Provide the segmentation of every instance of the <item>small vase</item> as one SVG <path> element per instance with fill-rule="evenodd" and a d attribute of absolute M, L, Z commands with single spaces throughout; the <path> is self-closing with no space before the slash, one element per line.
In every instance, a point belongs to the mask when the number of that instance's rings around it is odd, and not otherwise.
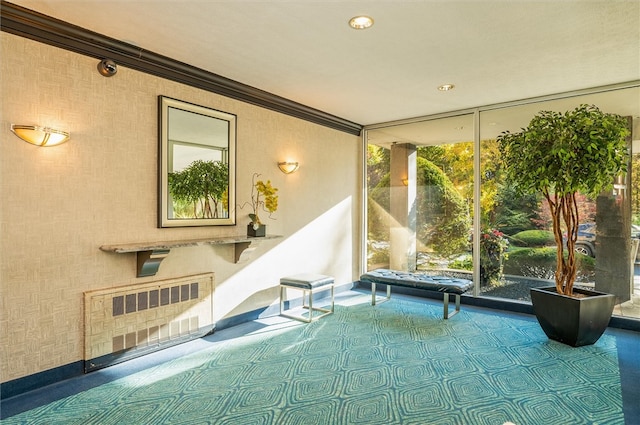
<path fill-rule="evenodd" d="M 252 237 L 264 237 L 266 234 L 266 225 L 260 224 L 256 230 L 253 225 L 253 224 L 250 223 L 247 228 L 247 236 Z"/>

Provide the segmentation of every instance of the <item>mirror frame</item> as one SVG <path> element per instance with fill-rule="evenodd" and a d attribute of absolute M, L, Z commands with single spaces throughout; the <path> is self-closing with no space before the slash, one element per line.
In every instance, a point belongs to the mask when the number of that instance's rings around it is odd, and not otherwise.
<path fill-rule="evenodd" d="M 236 165 L 236 131 L 237 119 L 236 115 L 206 107 L 186 102 L 160 95 L 158 98 L 159 120 L 158 187 L 158 227 L 162 228 L 169 227 L 183 227 L 229 225 L 236 225 L 235 212 L 235 195 L 236 187 L 235 183 Z M 229 212 L 228 217 L 218 218 L 169 218 L 169 204 L 170 200 L 168 183 L 169 163 L 172 157 L 170 150 L 169 131 L 169 108 L 173 108 L 203 116 L 226 121 L 228 130 L 228 174 L 229 178 L 228 197 Z M 190 143 L 187 139 L 179 144 Z"/>

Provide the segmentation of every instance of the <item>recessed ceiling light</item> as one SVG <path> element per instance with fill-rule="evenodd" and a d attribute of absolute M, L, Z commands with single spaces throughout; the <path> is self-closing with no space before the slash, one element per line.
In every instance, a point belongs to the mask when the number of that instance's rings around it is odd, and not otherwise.
<path fill-rule="evenodd" d="M 366 29 L 372 26 L 373 24 L 373 20 L 371 17 L 365 16 L 358 16 L 351 18 L 349 21 L 349 26 L 353 28 L 354 29 Z"/>
<path fill-rule="evenodd" d="M 455 86 L 452 84 L 445 84 L 438 86 L 438 90 L 441 91 L 448 91 L 453 90 Z"/>

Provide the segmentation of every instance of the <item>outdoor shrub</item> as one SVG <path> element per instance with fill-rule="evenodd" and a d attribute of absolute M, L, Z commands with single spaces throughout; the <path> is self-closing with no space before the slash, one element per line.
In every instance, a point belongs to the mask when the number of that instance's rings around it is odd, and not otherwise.
<path fill-rule="evenodd" d="M 494 229 L 482 231 L 480 238 L 480 281 L 481 285 L 488 285 L 497 286 L 501 284 L 503 276 L 503 261 L 507 255 L 505 252 L 508 246 L 508 242 L 503 233 Z"/>
<path fill-rule="evenodd" d="M 389 264 L 389 249 L 370 249 L 370 255 L 368 259 L 368 264 Z"/>
<path fill-rule="evenodd" d="M 463 270 L 473 270 L 473 264 L 472 255 L 468 254 L 458 258 L 454 260 L 449 263 L 448 267 L 452 269 Z"/>
<path fill-rule="evenodd" d="M 417 206 L 416 221 L 417 238 L 429 251 L 444 257 L 466 250 L 468 246 L 468 239 L 470 228 L 468 212 L 468 206 L 446 174 L 434 164 L 423 158 L 417 158 L 417 183 L 416 202 Z M 369 225 L 369 233 L 381 238 L 388 237 L 388 224 L 384 226 L 385 221 L 381 217 L 387 216 L 390 209 L 390 176 L 388 172 L 370 193 L 369 204 L 369 211 L 376 220 Z M 384 228 L 382 229 L 372 229 L 374 223 Z"/>
<path fill-rule="evenodd" d="M 553 233 L 554 232 L 542 230 L 528 230 L 517 233 L 509 238 L 510 242 L 515 246 L 524 247 L 536 247 L 555 246 L 555 241 Z"/>
<path fill-rule="evenodd" d="M 493 226 L 499 229 L 505 234 L 512 235 L 525 230 L 536 230 L 536 222 L 540 221 L 538 204 L 541 199 L 541 195 L 537 194 L 530 194 L 524 195 L 518 194 L 514 186 L 503 184 L 499 184 L 495 196 L 495 205 L 494 216 L 491 220 Z"/>
<path fill-rule="evenodd" d="M 513 275 L 533 277 L 545 279 L 554 279 L 556 267 L 556 251 L 555 247 L 546 247 L 542 248 L 525 248 L 512 251 L 504 263 L 504 273 Z M 595 260 L 591 257 L 576 253 L 579 266 L 578 273 L 579 277 L 588 280 L 592 279 L 595 273 Z"/>
<path fill-rule="evenodd" d="M 509 259 L 505 262 L 504 269 L 506 274 L 529 276 L 543 278 L 547 278 L 550 272 L 552 278 L 556 265 L 556 251 L 555 247 L 548 247 L 544 248 L 528 248 L 516 250 L 510 253 Z M 540 270 L 534 275 L 525 272 L 534 270 L 535 268 Z"/>

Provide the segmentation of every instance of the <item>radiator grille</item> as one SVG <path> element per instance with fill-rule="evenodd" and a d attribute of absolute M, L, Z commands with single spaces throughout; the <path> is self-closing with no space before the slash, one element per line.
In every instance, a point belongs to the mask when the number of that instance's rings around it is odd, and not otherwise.
<path fill-rule="evenodd" d="M 85 292 L 84 296 L 85 310 L 85 370 L 89 371 L 125 360 L 201 336 L 213 330 L 213 274 L 203 274 L 174 279 Z"/>

